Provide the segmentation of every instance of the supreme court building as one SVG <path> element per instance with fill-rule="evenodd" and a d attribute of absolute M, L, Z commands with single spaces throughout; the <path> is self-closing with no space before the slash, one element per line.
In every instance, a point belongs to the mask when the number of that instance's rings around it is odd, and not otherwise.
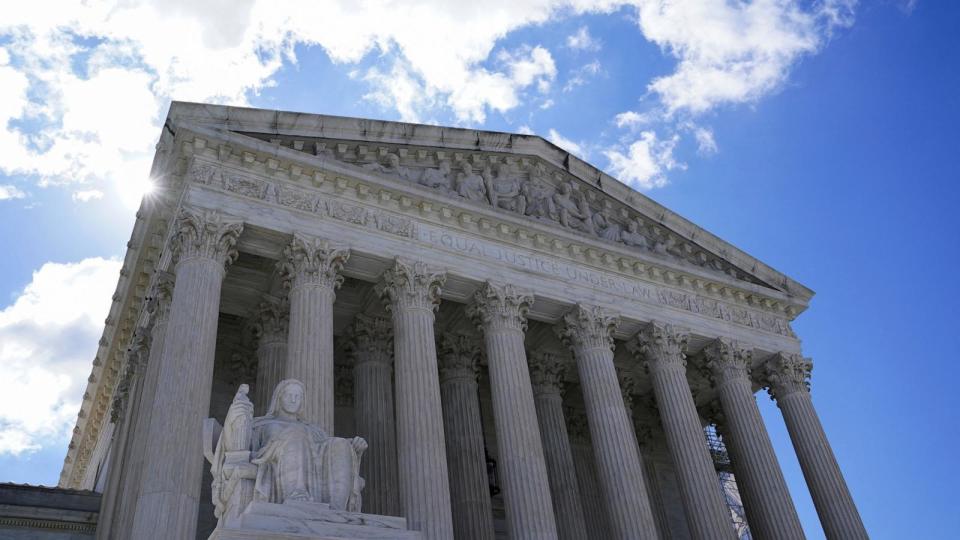
<path fill-rule="evenodd" d="M 425 539 L 732 539 L 746 533 L 759 540 L 805 537 L 756 402 L 768 391 L 781 411 L 826 536 L 834 540 L 868 537 L 813 406 L 809 389 L 811 365 L 789 324 L 806 308 L 814 292 L 538 136 L 177 102 L 170 106 L 151 172 L 156 188 L 141 205 L 60 480 L 60 487 L 102 492 L 97 538 L 206 539 L 217 526 L 203 444 L 205 418 L 223 420 L 240 384 L 248 384 L 256 416 L 263 415 L 280 380 L 299 379 L 305 386 L 304 417 L 330 435 L 364 438 L 362 513 L 401 517 Z M 736 488 L 725 485 L 705 430 L 719 435 Z"/>

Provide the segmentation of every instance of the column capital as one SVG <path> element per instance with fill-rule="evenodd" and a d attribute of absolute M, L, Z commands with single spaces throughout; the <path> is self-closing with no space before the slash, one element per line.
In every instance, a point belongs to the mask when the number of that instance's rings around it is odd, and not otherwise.
<path fill-rule="evenodd" d="M 334 243 L 322 238 L 318 238 L 295 232 L 291 243 L 284 248 L 281 261 L 277 264 L 284 286 L 292 289 L 307 285 L 318 285 L 333 290 L 338 289 L 344 280 L 340 273 L 344 264 L 350 256 L 350 251 L 348 247 Z"/>
<path fill-rule="evenodd" d="M 289 300 L 285 297 L 277 297 L 270 295 L 264 295 L 261 301 L 252 312 L 250 329 L 254 339 L 260 342 L 270 342 L 285 341 L 289 326 Z"/>
<path fill-rule="evenodd" d="M 566 371 L 566 364 L 561 357 L 552 353 L 543 351 L 528 352 L 528 359 L 532 386 L 535 394 L 553 394 L 560 395 L 564 385 L 563 378 Z"/>
<path fill-rule="evenodd" d="M 659 414 L 654 399 L 649 396 L 645 398 L 641 397 L 637 410 L 633 417 L 633 424 L 638 443 L 642 448 L 649 449 L 651 444 L 655 438 L 662 437 L 663 429 L 659 420 Z"/>
<path fill-rule="evenodd" d="M 353 321 L 347 330 L 344 343 L 345 349 L 355 366 L 367 362 L 377 362 L 392 365 L 393 339 L 393 325 L 387 318 L 366 315 L 361 313 L 356 315 Z"/>
<path fill-rule="evenodd" d="M 146 305 L 146 309 L 151 317 L 150 323 L 151 327 L 164 323 L 168 320 L 170 307 L 173 295 L 174 285 L 175 280 L 174 275 L 168 272 L 158 271 L 157 275 L 147 296 Z"/>
<path fill-rule="evenodd" d="M 172 238 L 173 258 L 179 262 L 195 258 L 204 258 L 213 260 L 224 266 L 231 264 L 236 258 L 238 254 L 236 247 L 237 242 L 244 225 L 242 220 L 226 216 L 216 211 L 186 206 L 182 206 L 174 222 L 175 232 Z"/>
<path fill-rule="evenodd" d="M 569 435 L 572 441 L 584 443 L 590 441 L 590 433 L 585 410 L 568 406 L 564 406 L 564 414 L 567 425 Z"/>
<path fill-rule="evenodd" d="M 706 346 L 703 351 L 711 381 L 717 387 L 729 381 L 742 379 L 749 381 L 749 374 L 751 369 L 752 355 L 752 350 L 735 340 L 724 338 L 718 338 Z"/>
<path fill-rule="evenodd" d="M 423 309 L 436 310 L 439 304 L 441 288 L 445 282 L 446 278 L 445 272 L 429 267 L 421 261 L 408 261 L 397 257 L 392 266 L 385 271 L 376 289 L 388 311 L 392 310 L 396 307 L 411 309 Z"/>
<path fill-rule="evenodd" d="M 796 353 L 778 352 L 765 362 L 762 377 L 772 398 L 779 400 L 795 392 L 809 392 L 809 380 L 813 366 L 811 360 Z"/>
<path fill-rule="evenodd" d="M 473 302 L 467 309 L 467 314 L 484 330 L 512 329 L 525 331 L 527 326 L 526 316 L 530 306 L 534 301 L 534 297 L 531 292 L 518 288 L 511 284 L 498 284 L 487 281 L 473 294 Z"/>
<path fill-rule="evenodd" d="M 652 373 L 674 365 L 684 369 L 686 365 L 685 349 L 687 344 L 688 336 L 686 331 L 669 324 L 653 321 L 638 333 L 636 341 L 631 349 L 635 354 L 640 352 L 640 359 Z"/>
<path fill-rule="evenodd" d="M 638 375 L 631 369 L 616 367 L 617 374 L 619 385 L 628 416 L 633 416 L 634 397 L 636 393 L 639 382 Z"/>
<path fill-rule="evenodd" d="M 612 312 L 596 306 L 589 306 L 578 304 L 565 314 L 560 323 L 555 326 L 555 331 L 563 343 L 572 349 L 586 349 L 603 348 L 612 350 L 614 348 L 613 331 L 619 326 L 619 316 Z"/>
<path fill-rule="evenodd" d="M 480 353 L 479 345 L 473 337 L 464 334 L 454 333 L 447 333 L 440 336 L 437 341 L 439 376 L 441 382 L 457 378 L 469 378 L 476 381 L 478 373 L 478 364 Z"/>
<path fill-rule="evenodd" d="M 334 369 L 334 401 L 336 406 L 348 406 L 353 404 L 354 394 L 352 370 L 350 366 L 342 364 L 335 364 Z"/>
<path fill-rule="evenodd" d="M 129 398 L 129 394 L 135 378 L 139 374 L 147 362 L 151 345 L 151 333 L 149 327 L 142 326 L 136 328 L 128 348 L 125 353 L 125 362 L 123 372 L 115 389 L 111 406 L 110 421 L 115 424 L 119 424 L 123 420 Z"/>

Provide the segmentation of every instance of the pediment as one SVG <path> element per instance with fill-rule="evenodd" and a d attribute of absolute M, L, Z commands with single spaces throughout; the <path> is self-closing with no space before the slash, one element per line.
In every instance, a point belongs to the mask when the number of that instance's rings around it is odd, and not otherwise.
<path fill-rule="evenodd" d="M 743 283 L 788 294 L 805 307 L 812 291 L 628 187 L 608 175 L 537 136 L 307 114 L 177 103 L 171 107 L 171 119 L 226 131 L 237 136 L 300 152 L 388 182 L 408 183 L 428 188 L 441 196 L 480 205 L 554 227 L 560 227 L 590 240 L 633 250 L 668 266 L 706 272 L 721 280 Z"/>

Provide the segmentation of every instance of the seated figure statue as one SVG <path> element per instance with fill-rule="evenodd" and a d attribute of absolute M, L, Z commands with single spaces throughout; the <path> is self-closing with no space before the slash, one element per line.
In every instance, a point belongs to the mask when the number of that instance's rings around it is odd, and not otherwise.
<path fill-rule="evenodd" d="M 247 397 L 248 385 L 241 385 L 228 411 L 221 434 L 214 419 L 208 419 L 204 427 L 204 452 L 211 465 L 213 478 L 212 492 L 217 516 L 222 526 L 236 520 L 251 501 L 281 504 L 297 501 L 325 503 L 333 510 L 360 512 L 363 480 L 359 475 L 360 460 L 368 444 L 361 438 L 346 439 L 333 437 L 301 418 L 305 389 L 300 381 L 289 379 L 280 382 L 276 388 L 265 416 L 253 418 L 253 405 Z"/>

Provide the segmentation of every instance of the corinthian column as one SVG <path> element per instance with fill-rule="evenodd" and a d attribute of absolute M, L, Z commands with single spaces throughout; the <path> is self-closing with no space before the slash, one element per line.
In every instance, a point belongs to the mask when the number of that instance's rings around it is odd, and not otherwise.
<path fill-rule="evenodd" d="M 765 377 L 771 394 L 781 411 L 827 539 L 866 539 L 868 536 L 854 502 L 812 403 L 809 391 L 809 378 L 813 363 L 797 354 L 777 353 L 766 363 Z"/>
<path fill-rule="evenodd" d="M 493 540 L 494 529 L 478 395 L 477 370 L 478 344 L 470 337 L 458 334 L 446 334 L 441 337 L 439 349 L 440 386 L 443 406 L 444 427 L 450 484 L 454 532 L 457 540 Z"/>
<path fill-rule="evenodd" d="M 580 495 L 584 518 L 587 528 L 595 538 L 610 538 L 607 513 L 597 481 L 598 476 L 595 457 L 591 444 L 586 415 L 582 410 L 566 407 L 565 413 L 571 444 L 571 449 Z"/>
<path fill-rule="evenodd" d="M 734 530 L 728 512 L 686 377 L 686 361 L 683 351 L 688 336 L 669 325 L 652 323 L 639 334 L 639 349 L 650 373 L 654 391 L 669 449 L 674 461 L 689 528 L 693 537 L 705 539 L 735 538 Z"/>
<path fill-rule="evenodd" d="M 176 279 L 157 381 L 158 389 L 146 441 L 142 487 L 139 494 L 131 537 L 141 539 L 191 538 L 195 537 L 202 472 L 201 421 L 209 412 L 221 288 L 226 266 L 236 258 L 235 244 L 243 227 L 242 222 L 226 218 L 215 212 L 183 207 L 172 226 L 176 229 L 172 244 L 177 262 L 175 267 Z"/>
<path fill-rule="evenodd" d="M 511 285 L 497 285 L 487 282 L 474 294 L 474 302 L 467 310 L 482 329 L 487 358 L 504 496 L 508 532 L 512 539 L 557 538 L 557 530 L 551 501 L 548 477 L 524 346 L 524 332 L 526 328 L 526 314 L 533 299 L 532 295 L 518 290 Z"/>
<path fill-rule="evenodd" d="M 565 315 L 556 328 L 558 335 L 571 349 L 576 360 L 591 437 L 594 446 L 601 489 L 608 513 L 612 538 L 656 538 L 656 527 L 645 484 L 636 441 L 623 399 L 613 359 L 614 343 L 612 333 L 618 323 L 617 317 L 599 308 L 578 305 Z"/>
<path fill-rule="evenodd" d="M 333 305 L 335 298 L 335 291 L 343 281 L 340 271 L 350 254 L 348 248 L 295 232 L 292 243 L 284 249 L 283 260 L 278 264 L 286 286 L 289 287 L 290 317 L 288 340 L 288 356 L 284 370 L 284 378 L 299 379 L 305 386 L 306 401 L 303 406 L 305 420 L 316 425 L 329 434 L 334 433 L 334 411 L 335 407 L 333 353 Z"/>
<path fill-rule="evenodd" d="M 422 262 L 407 262 L 397 259 L 394 265 L 385 272 L 378 291 L 393 319 L 398 457 L 401 507 L 411 529 L 422 531 L 428 540 L 444 540 L 453 538 L 448 476 L 434 331 L 434 312 L 440 300 L 440 288 L 446 279 L 444 273 L 429 268 Z"/>
<path fill-rule="evenodd" d="M 587 533 L 570 442 L 563 411 L 562 395 L 562 379 L 565 369 L 564 363 L 558 356 L 545 352 L 530 354 L 530 372 L 541 437 L 543 444 L 554 510 L 556 515 L 559 538 L 565 540 L 586 540 Z"/>
<path fill-rule="evenodd" d="M 743 499 L 751 532 L 757 539 L 804 539 L 804 533 L 754 397 L 749 374 L 752 352 L 735 341 L 719 339 L 707 346 L 704 353 L 723 411 L 725 441 Z"/>
<path fill-rule="evenodd" d="M 266 295 L 263 300 L 257 307 L 254 314 L 254 324 L 252 330 L 256 339 L 257 369 L 254 400 L 257 416 L 261 416 L 267 412 L 274 389 L 283 378 L 283 371 L 287 356 L 287 349 L 289 314 L 289 305 L 286 300 Z"/>
<path fill-rule="evenodd" d="M 131 531 L 138 498 L 141 490 L 144 458 L 157 393 L 161 359 L 173 292 L 173 276 L 162 272 L 157 278 L 150 298 L 147 304 L 147 309 L 151 316 L 152 327 L 149 340 L 149 351 L 139 390 L 132 394 L 137 404 L 136 411 L 131 419 L 133 428 L 129 448 L 120 479 L 121 488 L 116 497 L 117 509 L 112 524 L 114 531 Z M 98 538 L 111 538 L 111 529 L 107 527 L 102 536 L 98 526 Z"/>
<path fill-rule="evenodd" d="M 392 379 L 393 345 L 391 324 L 388 319 L 358 314 L 349 328 L 346 343 L 347 353 L 353 364 L 354 394 L 354 416 L 357 434 L 368 441 L 368 449 L 361 464 L 361 475 L 366 481 L 363 500 L 364 512 L 382 515 L 400 515 L 394 411 L 394 397 Z"/>

